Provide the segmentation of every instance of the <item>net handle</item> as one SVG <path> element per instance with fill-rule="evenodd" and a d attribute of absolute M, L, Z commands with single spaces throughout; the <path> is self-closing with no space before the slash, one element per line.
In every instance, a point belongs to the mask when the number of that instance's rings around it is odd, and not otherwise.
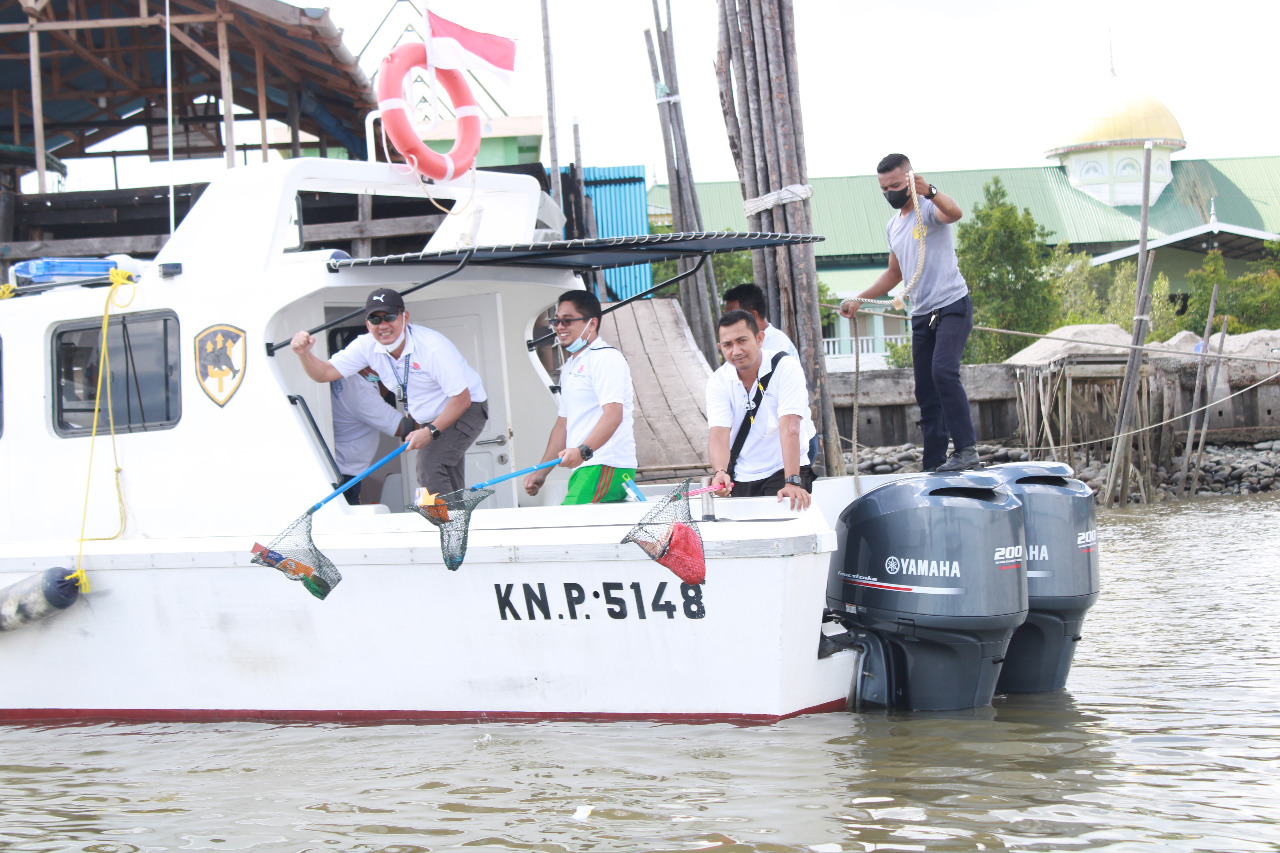
<path fill-rule="evenodd" d="M 557 458 L 532 466 L 505 474 L 477 484 L 470 487 L 470 490 L 477 490 L 483 488 L 543 469 L 552 467 L 559 464 L 561 460 Z"/>
<path fill-rule="evenodd" d="M 314 505 L 307 511 L 307 515 L 313 514 L 325 504 L 345 492 L 350 488 L 364 479 L 370 474 L 407 450 L 409 445 L 407 441 L 374 463 L 352 479 L 343 484 L 330 494 Z"/>
<path fill-rule="evenodd" d="M 641 502 L 646 502 L 648 500 L 631 478 L 627 477 L 623 477 L 624 486 Z"/>

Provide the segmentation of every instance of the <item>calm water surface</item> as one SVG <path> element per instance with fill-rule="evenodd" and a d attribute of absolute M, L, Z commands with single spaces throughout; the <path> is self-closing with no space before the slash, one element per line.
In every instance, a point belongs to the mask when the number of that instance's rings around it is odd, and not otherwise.
<path fill-rule="evenodd" d="M 1100 517 L 1104 595 L 1089 617 L 1067 691 L 1043 696 L 998 698 L 994 708 L 947 714 L 825 714 L 759 727 L 634 724 L 504 724 L 343 727 L 250 724 L 0 727 L 0 851 L 252 850 L 257 851 L 757 851 L 1280 851 L 1280 595 L 1280 499 L 1254 496 Z"/>

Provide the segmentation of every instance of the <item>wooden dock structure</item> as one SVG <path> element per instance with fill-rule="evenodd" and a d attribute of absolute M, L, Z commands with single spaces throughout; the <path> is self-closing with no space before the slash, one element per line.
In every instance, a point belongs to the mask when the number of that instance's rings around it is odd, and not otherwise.
<path fill-rule="evenodd" d="M 711 474 L 707 456 L 708 428 L 705 407 L 706 382 L 713 371 L 697 347 L 677 300 L 673 298 L 642 299 L 604 315 L 600 335 L 624 354 L 630 367 L 634 390 L 634 426 L 638 463 L 637 480 L 641 482 L 668 481 L 690 477 L 699 478 Z"/>

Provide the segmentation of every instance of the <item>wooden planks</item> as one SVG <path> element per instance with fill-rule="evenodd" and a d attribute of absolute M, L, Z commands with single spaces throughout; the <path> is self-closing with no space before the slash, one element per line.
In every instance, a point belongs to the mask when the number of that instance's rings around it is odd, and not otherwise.
<path fill-rule="evenodd" d="M 677 300 L 666 298 L 640 300 L 610 313 L 603 318 L 602 335 L 606 341 L 618 347 L 629 362 L 634 390 L 634 423 L 640 480 L 707 474 L 707 422 L 705 410 L 705 388 L 711 369 L 695 345 Z"/>

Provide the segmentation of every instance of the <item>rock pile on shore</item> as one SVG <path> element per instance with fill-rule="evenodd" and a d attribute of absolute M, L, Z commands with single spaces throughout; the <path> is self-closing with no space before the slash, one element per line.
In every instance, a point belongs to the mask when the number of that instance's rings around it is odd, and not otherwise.
<path fill-rule="evenodd" d="M 1280 490 L 1277 473 L 1280 469 L 1280 440 L 1247 445 L 1206 445 L 1196 488 L 1197 496 L 1247 494 Z M 893 447 L 865 447 L 859 454 L 858 471 L 863 474 L 887 474 L 920 472 L 922 467 L 922 449 L 909 443 Z M 1182 457 L 1176 457 L 1169 467 L 1161 466 L 1152 475 L 1154 490 L 1151 502 L 1173 499 L 1182 493 Z M 1076 478 L 1085 482 L 1096 491 L 1104 488 L 1110 467 L 1077 454 L 1073 466 Z M 984 465 L 1028 460 L 1028 453 L 1022 448 L 1008 448 L 997 445 L 978 445 L 978 453 Z M 1131 499 L 1140 500 L 1140 493 L 1136 485 L 1130 483 Z M 852 473 L 853 455 L 846 452 L 845 461 Z"/>
<path fill-rule="evenodd" d="M 866 474 L 919 473 L 922 469 L 922 449 L 910 443 L 892 447 L 878 447 L 864 448 L 859 454 L 858 472 Z M 985 465 L 1028 460 L 1028 455 L 1025 450 L 1018 448 L 1007 448 L 997 445 L 978 445 L 977 448 L 981 462 Z M 852 474 L 853 457 L 851 453 L 845 453 L 845 461 Z"/>

